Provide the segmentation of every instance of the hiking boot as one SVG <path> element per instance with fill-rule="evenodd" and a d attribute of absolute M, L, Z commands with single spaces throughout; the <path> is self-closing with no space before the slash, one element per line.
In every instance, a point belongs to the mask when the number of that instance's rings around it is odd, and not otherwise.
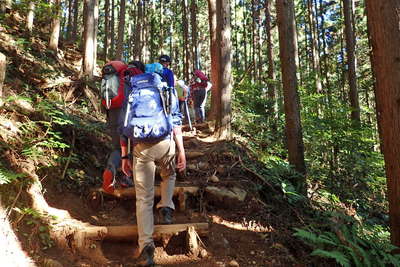
<path fill-rule="evenodd" d="M 102 187 L 104 191 L 110 194 L 112 194 L 114 191 L 114 177 L 112 171 L 108 169 L 106 169 L 103 173 L 103 182 Z"/>
<path fill-rule="evenodd" d="M 159 209 L 160 219 L 160 223 L 163 224 L 172 224 L 173 222 L 173 212 L 174 210 L 168 207 L 163 207 Z"/>
<path fill-rule="evenodd" d="M 146 245 L 143 249 L 138 259 L 138 265 L 141 266 L 153 266 L 155 265 L 154 260 L 154 254 L 155 248 L 153 243 Z"/>

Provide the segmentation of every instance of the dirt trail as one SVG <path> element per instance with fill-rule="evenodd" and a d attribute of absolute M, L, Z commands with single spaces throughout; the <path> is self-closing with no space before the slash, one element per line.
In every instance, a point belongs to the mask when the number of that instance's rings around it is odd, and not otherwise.
<path fill-rule="evenodd" d="M 290 246 L 291 234 L 279 229 L 288 224 L 286 211 L 276 215 L 273 205 L 269 206 L 260 201 L 254 189 L 256 184 L 240 166 L 237 160 L 237 155 L 229 148 L 229 144 L 224 142 L 205 142 L 208 132 L 206 128 L 196 134 L 192 132 L 185 132 L 184 142 L 188 158 L 186 175 L 178 176 L 177 185 L 194 186 L 200 187 L 199 193 L 195 195 L 189 195 L 186 201 L 186 208 L 183 212 L 177 209 L 174 215 L 174 220 L 176 224 L 182 223 L 209 222 L 209 232 L 207 236 L 200 239 L 204 244 L 202 253 L 197 256 L 192 256 L 187 248 L 184 233 L 174 236 L 165 245 L 160 240 L 156 242 L 155 262 L 163 266 L 293 266 L 297 252 L 296 245 Z M 113 226 L 135 224 L 136 220 L 134 199 L 120 198 L 102 194 L 102 201 L 93 203 L 89 193 L 87 197 L 78 197 L 75 193 L 69 192 L 60 196 L 54 188 L 47 188 L 46 199 L 51 206 L 67 210 L 73 218 L 93 225 L 106 226 Z M 109 266 L 135 266 L 135 260 L 133 256 L 137 247 L 137 242 L 109 241 L 103 241 L 101 247 L 103 254 L 110 262 Z M 98 266 L 86 261 L 75 260 L 75 266 Z M 225 191 L 238 193 L 225 196 L 220 195 Z M 156 224 L 158 220 L 158 211 L 154 210 Z M 178 198 L 174 198 L 177 208 L 180 204 Z M 212 187 L 217 191 L 209 191 Z"/>

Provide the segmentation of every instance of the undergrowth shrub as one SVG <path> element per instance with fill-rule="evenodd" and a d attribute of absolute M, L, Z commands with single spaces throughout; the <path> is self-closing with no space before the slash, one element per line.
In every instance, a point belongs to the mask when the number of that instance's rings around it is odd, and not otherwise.
<path fill-rule="evenodd" d="M 330 225 L 329 229 L 324 229 L 312 227 L 301 228 L 295 228 L 294 236 L 299 238 L 313 248 L 311 256 L 314 256 L 333 259 L 339 264 L 346 267 L 355 266 L 359 267 L 392 266 L 400 266 L 400 255 L 392 255 L 391 251 L 397 248 L 390 244 L 390 234 L 387 228 L 377 225 L 372 225 L 360 222 L 351 217 L 341 215 L 341 218 L 345 218 L 345 223 L 337 223 Z"/>

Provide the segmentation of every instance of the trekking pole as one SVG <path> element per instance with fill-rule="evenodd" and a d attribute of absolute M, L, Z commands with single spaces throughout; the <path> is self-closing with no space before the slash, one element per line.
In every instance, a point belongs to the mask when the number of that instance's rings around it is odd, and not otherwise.
<path fill-rule="evenodd" d="M 187 101 L 187 99 L 185 99 L 184 103 L 185 107 L 185 111 L 188 121 L 190 129 L 191 131 L 192 129 L 192 125 L 190 115 L 188 106 Z"/>

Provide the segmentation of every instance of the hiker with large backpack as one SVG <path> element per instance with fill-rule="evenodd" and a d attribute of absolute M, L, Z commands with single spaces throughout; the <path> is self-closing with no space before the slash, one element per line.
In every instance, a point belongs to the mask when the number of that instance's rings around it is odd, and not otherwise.
<path fill-rule="evenodd" d="M 121 165 L 120 138 L 118 130 L 120 113 L 128 91 L 127 80 L 136 75 L 144 73 L 144 64 L 138 61 L 131 62 L 127 65 L 121 61 L 111 61 L 104 65 L 102 72 L 101 90 L 102 104 L 106 112 L 106 117 L 107 127 L 112 140 L 112 151 L 108 158 L 106 167 L 103 173 L 103 182 L 102 187 L 105 192 L 112 193 L 114 190 L 114 186 L 116 181 L 117 173 Z M 131 186 L 132 184 L 130 177 L 121 177 L 120 184 L 124 186 Z"/>
<path fill-rule="evenodd" d="M 162 75 L 165 80 L 166 84 L 167 82 L 168 87 L 175 87 L 175 80 L 173 71 L 169 68 L 169 67 L 171 63 L 171 58 L 167 55 L 161 55 L 159 58 L 159 62 L 163 67 L 163 71 Z"/>
<path fill-rule="evenodd" d="M 186 167 L 186 161 L 181 126 L 182 116 L 179 110 L 177 95 L 174 87 L 168 87 L 163 75 L 163 69 L 160 63 L 146 64 L 146 73 L 131 78 L 131 92 L 125 107 L 126 111 L 123 119 L 124 123 L 120 126 L 121 140 L 122 166 L 123 172 L 128 175 L 133 172 L 136 195 L 136 215 L 137 219 L 139 252 L 141 263 L 148 267 L 154 265 L 154 242 L 152 237 L 154 229 L 154 219 L 153 215 L 155 171 L 156 165 L 160 167 L 160 175 L 162 179 L 160 186 L 161 192 L 161 199 L 157 206 L 162 224 L 171 224 L 173 212 L 175 208 L 172 199 L 175 185 L 176 175 L 175 168 L 182 172 Z M 133 143 L 133 161 L 129 154 L 128 139 Z M 178 149 L 176 158 L 176 148 Z"/>
<path fill-rule="evenodd" d="M 192 95 L 193 102 L 195 111 L 196 123 L 203 123 L 205 120 L 205 107 L 207 96 L 207 92 L 211 86 L 211 84 L 208 79 L 208 78 L 203 72 L 199 70 L 195 70 L 193 73 L 193 76 L 190 83 L 190 91 Z"/>

